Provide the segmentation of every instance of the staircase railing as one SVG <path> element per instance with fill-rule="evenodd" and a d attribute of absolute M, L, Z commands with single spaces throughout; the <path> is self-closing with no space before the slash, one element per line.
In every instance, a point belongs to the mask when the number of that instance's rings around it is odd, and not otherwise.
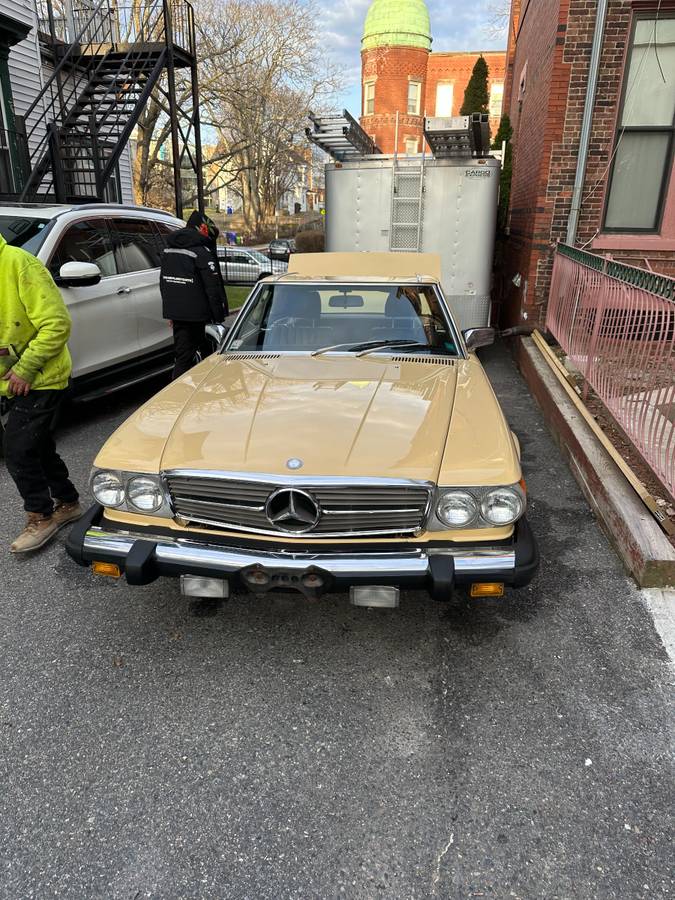
<path fill-rule="evenodd" d="M 173 48 L 180 48 L 192 56 L 195 51 L 193 10 L 188 0 L 158 0 L 126 6 L 117 6 L 113 0 L 102 0 L 93 9 L 89 6 L 79 7 L 67 3 L 61 6 L 50 6 L 53 0 L 46 0 L 48 5 L 40 12 L 41 28 L 46 13 L 51 36 L 61 44 L 55 47 L 56 66 L 41 91 L 25 113 L 26 137 L 30 146 L 33 170 L 30 180 L 33 190 L 41 186 L 48 191 L 54 183 L 45 184 L 51 141 L 53 150 L 54 128 L 44 128 L 45 124 L 59 128 L 66 125 L 87 85 L 99 74 L 112 76 L 114 72 L 104 68 L 107 53 L 114 51 L 120 52 L 120 69 L 132 59 L 144 60 L 144 48 L 171 44 Z M 129 110 L 121 96 L 118 116 L 111 116 L 105 127 L 106 135 L 112 135 L 116 128 L 122 128 Z M 110 90 L 104 95 L 104 99 L 117 91 L 111 76 Z M 35 136 L 44 130 L 38 141 Z"/>

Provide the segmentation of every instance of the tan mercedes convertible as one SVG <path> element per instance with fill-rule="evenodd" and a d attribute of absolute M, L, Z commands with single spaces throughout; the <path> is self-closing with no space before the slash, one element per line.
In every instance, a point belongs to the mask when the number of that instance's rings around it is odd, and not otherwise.
<path fill-rule="evenodd" d="M 161 576 L 179 577 L 184 596 L 226 597 L 231 587 L 262 593 L 275 589 L 296 589 L 309 596 L 349 587 L 353 604 L 367 606 L 396 606 L 401 587 L 423 587 L 436 599 L 449 600 L 455 593 L 501 597 L 505 586 L 519 587 L 531 581 L 538 564 L 537 546 L 525 517 L 526 497 L 517 441 L 508 426 L 475 351 L 494 336 L 489 328 L 459 332 L 440 286 L 440 259 L 414 254 L 317 254 L 292 256 L 288 274 L 260 281 L 217 351 L 141 407 L 109 439 L 96 458 L 90 485 L 97 502 L 71 532 L 67 548 L 74 559 L 99 574 L 125 578 L 130 585 L 144 585 Z"/>

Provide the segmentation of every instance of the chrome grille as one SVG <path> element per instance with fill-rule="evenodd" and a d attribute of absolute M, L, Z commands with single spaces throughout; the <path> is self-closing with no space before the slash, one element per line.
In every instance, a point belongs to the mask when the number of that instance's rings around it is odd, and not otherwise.
<path fill-rule="evenodd" d="M 321 513 L 318 523 L 302 536 L 338 537 L 352 535 L 413 534 L 423 527 L 430 501 L 430 487 L 424 483 L 376 481 L 356 484 L 346 478 L 344 484 L 338 481 L 289 479 L 242 480 L 235 477 L 195 473 L 171 472 L 165 475 L 176 517 L 188 523 L 201 524 L 254 533 L 283 534 L 288 532 L 269 521 L 266 512 L 267 499 L 280 488 L 291 487 L 309 494 L 316 502 Z"/>

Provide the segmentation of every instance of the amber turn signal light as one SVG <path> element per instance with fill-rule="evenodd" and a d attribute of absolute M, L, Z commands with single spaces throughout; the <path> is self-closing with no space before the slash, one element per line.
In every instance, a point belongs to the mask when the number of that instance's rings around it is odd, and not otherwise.
<path fill-rule="evenodd" d="M 504 583 L 472 583 L 470 591 L 470 595 L 472 598 L 481 597 L 502 597 L 504 593 Z"/>
<path fill-rule="evenodd" d="M 121 578 L 121 571 L 118 565 L 111 563 L 94 561 L 91 566 L 93 573 L 98 575 L 116 578 Z"/>

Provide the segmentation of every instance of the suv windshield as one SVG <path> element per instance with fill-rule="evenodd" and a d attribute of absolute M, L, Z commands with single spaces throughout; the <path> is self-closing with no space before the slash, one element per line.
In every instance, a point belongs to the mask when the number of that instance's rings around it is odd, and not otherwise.
<path fill-rule="evenodd" d="M 39 249 L 47 233 L 50 220 L 30 217 L 0 215 L 0 232 L 9 245 L 19 247 L 35 255 Z"/>
<path fill-rule="evenodd" d="M 458 347 L 447 316 L 433 287 L 429 285 L 363 284 L 343 285 L 269 284 L 262 287 L 252 305 L 237 326 L 227 349 L 238 351 L 302 351 L 377 352 L 390 346 L 398 353 L 412 350 L 459 355 Z"/>

